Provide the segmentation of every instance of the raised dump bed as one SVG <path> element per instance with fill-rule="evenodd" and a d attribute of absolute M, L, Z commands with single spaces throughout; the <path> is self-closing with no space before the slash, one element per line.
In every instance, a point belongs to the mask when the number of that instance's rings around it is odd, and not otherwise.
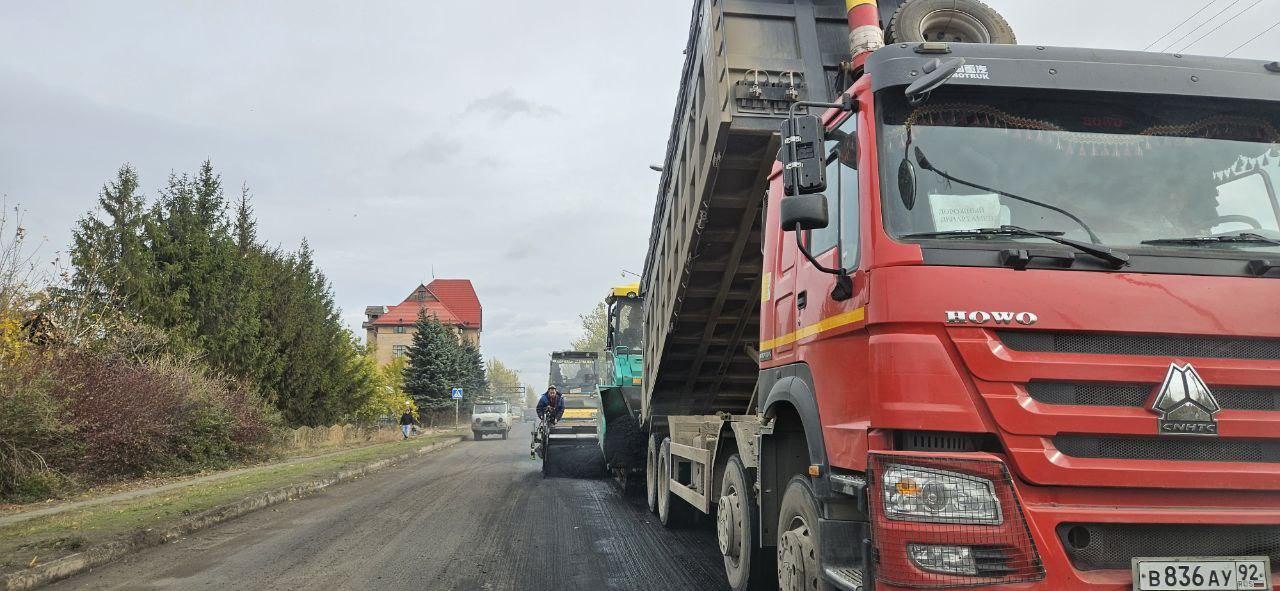
<path fill-rule="evenodd" d="M 642 418 L 665 415 L 747 411 L 759 370 L 754 355 L 758 338 L 761 249 L 760 209 L 767 175 L 777 154 L 779 123 L 795 100 L 825 101 L 833 99 L 842 61 L 848 61 L 848 30 L 843 0 L 777 0 L 771 1 L 695 0 L 682 78 L 658 194 L 643 280 L 645 303 L 645 371 Z"/>

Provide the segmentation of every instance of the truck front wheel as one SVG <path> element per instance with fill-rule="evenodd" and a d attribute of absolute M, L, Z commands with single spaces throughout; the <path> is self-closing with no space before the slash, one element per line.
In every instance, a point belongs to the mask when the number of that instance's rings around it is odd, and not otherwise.
<path fill-rule="evenodd" d="M 779 511 L 777 533 L 778 537 L 776 569 L 780 591 L 808 591 L 833 589 L 823 576 L 819 559 L 820 544 L 818 522 L 819 513 L 816 498 L 807 479 L 797 476 L 792 479 L 786 488 Z"/>
<path fill-rule="evenodd" d="M 775 557 L 774 552 L 759 548 L 757 541 L 759 511 L 747 471 L 739 455 L 734 453 L 727 461 L 722 478 L 716 512 L 716 524 L 717 538 L 724 561 L 726 574 L 730 587 L 735 591 L 753 591 L 777 588 L 774 563 Z"/>

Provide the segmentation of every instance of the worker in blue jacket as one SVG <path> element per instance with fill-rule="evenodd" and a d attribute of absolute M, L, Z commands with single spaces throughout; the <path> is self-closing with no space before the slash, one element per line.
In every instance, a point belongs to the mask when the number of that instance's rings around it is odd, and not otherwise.
<path fill-rule="evenodd" d="M 558 392 L 557 387 L 552 384 L 540 398 L 536 406 L 536 412 L 539 419 L 547 418 L 548 425 L 553 424 L 561 418 L 565 410 L 563 398 Z M 540 439 L 550 434 L 548 428 L 548 433 L 542 433 L 542 427 L 540 426 L 532 432 L 533 440 L 531 444 L 530 459 L 541 456 L 546 442 Z"/>
<path fill-rule="evenodd" d="M 556 422 L 560 420 L 563 415 L 565 409 L 563 397 L 559 394 L 556 385 L 551 385 L 547 390 L 540 398 L 536 406 L 536 413 L 540 420 L 549 410 L 553 413 L 549 422 Z"/>

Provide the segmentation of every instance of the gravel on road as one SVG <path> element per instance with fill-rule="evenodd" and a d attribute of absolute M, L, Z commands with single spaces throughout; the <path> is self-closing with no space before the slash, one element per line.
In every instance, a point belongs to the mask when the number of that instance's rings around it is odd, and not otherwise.
<path fill-rule="evenodd" d="M 542 477 L 539 462 L 528 460 L 528 442 L 514 436 L 508 440 L 469 441 L 292 502 L 249 515 L 164 546 L 146 550 L 107 567 L 61 582 L 50 589 L 280 589 L 284 588 L 494 590 L 595 589 L 627 590 L 680 589 L 718 590 L 727 588 L 710 520 L 687 530 L 665 530 L 647 510 L 642 499 L 624 497 L 612 481 Z"/>

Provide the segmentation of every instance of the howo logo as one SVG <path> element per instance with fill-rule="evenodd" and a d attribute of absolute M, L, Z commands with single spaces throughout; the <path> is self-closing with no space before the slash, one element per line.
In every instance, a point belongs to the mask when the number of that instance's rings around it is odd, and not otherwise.
<path fill-rule="evenodd" d="M 1173 435 L 1217 435 L 1218 431 L 1215 416 L 1220 411 L 1220 406 L 1203 380 L 1190 364 L 1180 366 L 1174 363 L 1170 367 L 1152 407 L 1153 411 L 1160 415 L 1158 422 L 1159 433 Z"/>
<path fill-rule="evenodd" d="M 1038 317 L 1035 313 L 1027 312 L 971 311 L 946 311 L 946 320 L 947 324 L 972 324 L 977 325 L 992 324 L 1007 325 L 1016 323 L 1020 325 L 1029 326 L 1038 322 Z"/>

